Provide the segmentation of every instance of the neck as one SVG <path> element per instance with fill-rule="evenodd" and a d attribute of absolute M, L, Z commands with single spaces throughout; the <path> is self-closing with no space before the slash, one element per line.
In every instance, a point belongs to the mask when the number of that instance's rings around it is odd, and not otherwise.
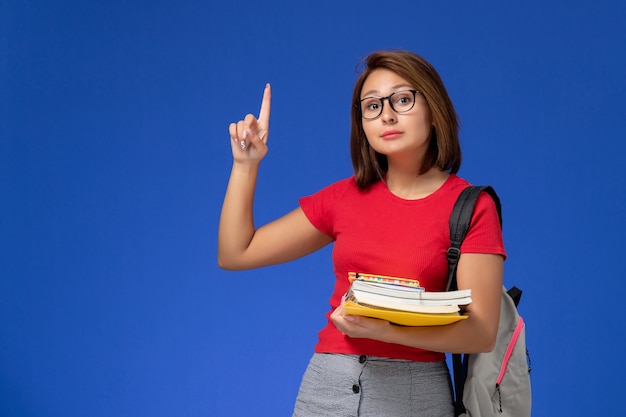
<path fill-rule="evenodd" d="M 424 198 L 431 194 L 441 187 L 449 176 L 447 172 L 443 171 L 435 167 L 423 174 L 417 174 L 415 169 L 411 170 L 403 170 L 390 166 L 386 178 L 386 184 L 388 189 L 395 195 L 401 198 L 410 200 Z"/>

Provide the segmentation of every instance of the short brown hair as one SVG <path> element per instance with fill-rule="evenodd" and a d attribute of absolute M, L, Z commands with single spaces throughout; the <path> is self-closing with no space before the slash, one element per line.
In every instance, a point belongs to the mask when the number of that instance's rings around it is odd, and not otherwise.
<path fill-rule="evenodd" d="M 364 59 L 363 68 L 355 84 L 352 101 L 350 145 L 351 155 L 356 181 L 359 189 L 366 189 L 381 179 L 388 169 L 387 157 L 375 151 L 369 144 L 363 129 L 359 103 L 363 85 L 370 74 L 376 69 L 387 69 L 405 79 L 424 96 L 431 112 L 433 124 L 429 147 L 420 173 L 424 173 L 434 166 L 452 173 L 458 172 L 461 162 L 461 152 L 458 137 L 458 119 L 452 103 L 441 78 L 432 65 L 423 58 L 411 52 L 398 50 L 374 52 Z"/>

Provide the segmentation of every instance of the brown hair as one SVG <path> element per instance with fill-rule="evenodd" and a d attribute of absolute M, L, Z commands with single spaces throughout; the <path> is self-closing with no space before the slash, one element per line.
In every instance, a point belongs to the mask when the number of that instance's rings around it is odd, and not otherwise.
<path fill-rule="evenodd" d="M 429 147 L 419 174 L 425 173 L 434 166 L 452 173 L 458 172 L 461 162 L 461 152 L 458 137 L 458 121 L 456 113 L 441 78 L 433 66 L 422 57 L 407 51 L 381 51 L 370 54 L 363 62 L 363 68 L 355 84 L 352 101 L 350 145 L 351 156 L 357 184 L 360 190 L 366 189 L 381 179 L 389 168 L 386 156 L 375 151 L 369 144 L 363 129 L 359 103 L 363 85 L 370 74 L 376 69 L 388 69 L 406 80 L 423 95 L 431 111 L 433 127 L 431 133 Z"/>

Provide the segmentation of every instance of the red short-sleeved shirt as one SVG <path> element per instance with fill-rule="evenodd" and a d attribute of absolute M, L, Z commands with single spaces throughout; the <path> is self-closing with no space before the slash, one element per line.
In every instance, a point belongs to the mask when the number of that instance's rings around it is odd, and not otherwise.
<path fill-rule="evenodd" d="M 310 196 L 300 199 L 300 205 L 307 217 L 316 228 L 334 239 L 333 260 L 336 283 L 330 302 L 331 309 L 327 315 L 328 323 L 320 332 L 315 351 L 319 353 L 335 353 L 360 354 L 418 361 L 436 361 L 445 359 L 443 354 L 369 339 L 348 338 L 340 333 L 329 318 L 330 314 L 339 304 L 349 285 L 348 272 L 372 273 L 418 279 L 427 291 L 444 291 L 447 277 L 447 266 L 446 254 L 450 241 L 448 221 L 454 204 L 459 194 L 469 183 L 455 175 L 451 175 L 437 191 L 422 199 L 414 200 L 404 200 L 391 193 L 382 181 L 375 184 L 367 191 L 358 191 L 354 177 L 339 181 Z M 472 224 L 461 247 L 461 253 L 482 253 L 506 255 L 495 205 L 491 198 L 483 193 L 479 198 L 472 220 Z"/>

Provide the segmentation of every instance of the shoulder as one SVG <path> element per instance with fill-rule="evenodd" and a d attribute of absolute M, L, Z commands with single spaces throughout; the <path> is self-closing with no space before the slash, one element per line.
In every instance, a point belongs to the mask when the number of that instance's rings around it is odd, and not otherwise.
<path fill-rule="evenodd" d="M 454 174 L 451 174 L 447 184 L 447 189 L 449 193 L 457 198 L 465 188 L 475 185 L 460 177 Z M 493 206 L 495 209 L 495 203 L 490 195 L 486 192 L 482 192 L 479 196 L 477 201 L 479 205 L 484 206 L 482 205 Z"/>
<path fill-rule="evenodd" d="M 446 183 L 447 188 L 452 192 L 459 194 L 461 193 L 461 191 L 467 187 L 472 185 L 471 183 L 455 174 L 450 174 L 450 175 Z"/>
<path fill-rule="evenodd" d="M 346 193 L 350 193 L 357 189 L 354 177 L 350 177 L 335 182 L 309 195 L 307 195 L 299 199 L 299 202 L 302 209 L 308 214 L 312 211 L 323 211 L 327 212 L 334 209 L 333 208 L 343 197 Z"/>
<path fill-rule="evenodd" d="M 451 211 L 454 204 L 463 190 L 472 184 L 454 174 L 450 174 L 443 184 L 434 192 L 423 200 L 426 203 L 436 205 L 447 210 Z"/>
<path fill-rule="evenodd" d="M 336 217 L 337 210 L 341 210 L 345 201 L 351 201 L 349 196 L 359 191 L 354 177 L 350 177 L 335 182 L 310 195 L 300 198 L 299 203 L 300 207 L 308 219 L 317 229 L 330 236 L 334 236 L 334 220 Z"/>
<path fill-rule="evenodd" d="M 484 217 L 490 218 L 490 222 L 495 221 L 499 222 L 499 214 L 496 202 L 488 192 L 481 192 L 478 196 L 475 204 L 473 208 L 472 221 L 472 225 L 482 221 Z M 457 201 L 462 192 L 468 187 L 473 185 L 468 181 L 453 174 L 452 174 L 446 184 L 446 197 L 453 206 Z M 497 194 L 494 198 L 498 199 Z"/>
<path fill-rule="evenodd" d="M 331 184 L 323 189 L 344 190 L 342 191 L 351 190 L 358 190 L 357 184 L 354 175 L 346 178 L 339 180 Z"/>
<path fill-rule="evenodd" d="M 352 176 L 347 178 L 342 179 L 330 184 L 314 193 L 304 197 L 300 200 L 307 199 L 317 199 L 321 198 L 326 199 L 336 199 L 340 198 L 347 193 L 353 193 L 359 191 L 357 186 L 355 177 Z"/>

